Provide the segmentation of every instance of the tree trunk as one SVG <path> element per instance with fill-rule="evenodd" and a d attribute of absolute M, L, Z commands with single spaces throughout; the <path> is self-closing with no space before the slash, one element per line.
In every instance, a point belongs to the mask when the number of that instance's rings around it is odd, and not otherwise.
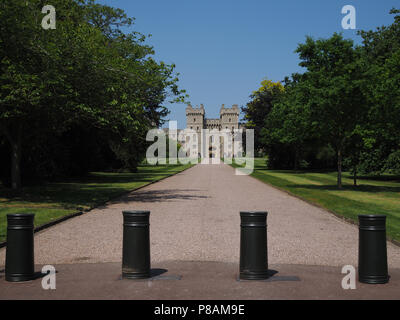
<path fill-rule="evenodd" d="M 354 186 L 357 186 L 357 168 L 358 167 L 354 166 L 353 173 L 353 178 Z"/>
<path fill-rule="evenodd" d="M 21 146 L 20 139 L 18 138 L 13 142 L 11 146 L 11 183 L 12 189 L 19 189 L 21 186 L 21 171 L 20 167 L 21 161 Z"/>
<path fill-rule="evenodd" d="M 21 186 L 21 155 L 22 151 L 21 149 L 22 131 L 22 127 L 20 126 L 16 129 L 16 133 L 14 136 L 11 132 L 7 127 L 2 127 L 3 131 L 9 142 L 11 147 L 11 185 L 12 189 L 19 189 Z"/>
<path fill-rule="evenodd" d="M 338 157 L 338 161 L 337 164 L 338 168 L 337 183 L 337 187 L 340 189 L 342 189 L 342 152 L 341 148 L 339 148 L 337 153 Z"/>
<path fill-rule="evenodd" d="M 297 147 L 295 151 L 294 166 L 294 171 L 297 171 L 298 169 L 298 152 Z"/>

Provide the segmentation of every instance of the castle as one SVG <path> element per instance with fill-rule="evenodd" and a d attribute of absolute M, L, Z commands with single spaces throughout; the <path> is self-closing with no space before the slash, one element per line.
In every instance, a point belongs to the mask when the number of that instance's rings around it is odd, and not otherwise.
<path fill-rule="evenodd" d="M 228 130 L 232 132 L 237 129 L 239 129 L 239 116 L 240 114 L 238 105 L 233 105 L 232 108 L 226 108 L 223 104 L 219 113 L 220 117 L 216 119 L 210 119 L 205 117 L 205 109 L 202 103 L 199 108 L 194 108 L 190 105 L 187 106 L 186 111 L 186 129 L 194 130 L 199 138 L 197 140 L 198 145 L 197 150 L 202 150 L 202 138 L 201 131 L 202 129 L 217 130 Z M 211 158 L 220 157 L 216 154 L 216 150 L 211 146 L 209 148 L 209 157 Z M 223 142 L 224 141 L 220 140 L 220 150 L 223 151 Z M 210 144 L 213 142 L 211 136 Z"/>
<path fill-rule="evenodd" d="M 175 132 L 171 132 L 167 129 L 163 130 L 169 134 L 170 138 L 176 140 L 181 132 L 190 130 L 196 134 L 190 135 L 190 137 L 186 134 L 184 138 L 186 140 L 183 143 L 190 157 L 200 157 L 201 150 L 203 150 L 203 137 L 205 137 L 202 133 L 202 129 L 215 130 L 228 130 L 233 133 L 234 130 L 241 129 L 242 127 L 239 123 L 239 117 L 240 113 L 238 105 L 233 105 L 232 108 L 226 108 L 223 104 L 219 113 L 220 117 L 216 119 L 210 119 L 205 117 L 205 108 L 201 103 L 200 107 L 193 108 L 190 104 L 186 109 L 186 130 L 178 130 Z M 208 151 L 208 157 L 213 158 L 223 156 L 218 153 L 224 151 L 223 140 L 222 136 L 219 138 L 220 148 L 218 151 L 212 144 L 218 141 L 213 141 L 213 136 L 210 136 Z M 230 143 L 228 148 L 234 148 Z"/>
<path fill-rule="evenodd" d="M 199 133 L 201 129 L 215 129 L 219 130 L 226 129 L 233 130 L 239 128 L 239 110 L 238 105 L 233 105 L 232 108 L 226 108 L 223 104 L 220 110 L 220 119 L 209 119 L 205 118 L 205 110 L 203 105 L 201 104 L 200 108 L 194 108 L 190 105 L 187 106 L 186 111 L 186 128 L 194 130 Z"/>

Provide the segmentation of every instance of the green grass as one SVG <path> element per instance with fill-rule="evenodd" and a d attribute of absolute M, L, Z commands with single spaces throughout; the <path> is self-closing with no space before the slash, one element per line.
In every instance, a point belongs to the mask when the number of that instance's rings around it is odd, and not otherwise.
<path fill-rule="evenodd" d="M 356 222 L 358 221 L 358 214 L 382 214 L 387 215 L 387 235 L 391 238 L 398 241 L 400 240 L 400 177 L 387 174 L 380 176 L 361 176 L 358 181 L 358 186 L 353 186 L 353 180 L 351 175 L 347 172 L 343 172 L 343 189 L 339 190 L 336 185 L 337 172 L 304 172 L 285 170 L 267 170 L 265 159 L 255 159 L 255 169 L 252 176 L 262 181 L 271 185 L 287 191 L 292 194 L 323 207 L 333 212 L 338 215 L 345 217 Z M 233 167 L 238 167 L 234 163 Z"/>
<path fill-rule="evenodd" d="M 39 226 L 70 214 L 80 211 L 88 210 L 122 194 L 123 193 L 137 188 L 179 172 L 191 166 L 192 165 L 179 165 L 149 166 L 145 165 L 139 167 L 137 173 L 109 173 L 95 172 L 81 179 L 25 187 L 17 192 L 10 189 L 0 187 L 0 242 L 5 240 L 6 236 L 6 215 L 16 213 L 35 213 L 35 226 Z"/>

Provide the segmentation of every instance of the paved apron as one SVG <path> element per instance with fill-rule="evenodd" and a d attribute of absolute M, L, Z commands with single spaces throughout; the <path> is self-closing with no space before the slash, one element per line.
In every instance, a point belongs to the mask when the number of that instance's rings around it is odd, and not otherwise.
<path fill-rule="evenodd" d="M 268 240 L 269 260 L 270 264 L 293 264 L 331 266 L 357 265 L 358 230 L 356 226 L 344 222 L 333 215 L 248 176 L 235 176 L 234 169 L 227 165 L 199 165 L 174 176 L 131 193 L 90 212 L 57 225 L 35 235 L 35 264 L 58 264 L 112 262 L 120 262 L 122 253 L 122 210 L 131 209 L 147 209 L 151 211 L 151 255 L 152 263 L 164 261 L 213 261 L 229 263 L 238 263 L 239 258 L 240 210 L 268 210 Z M 388 242 L 389 268 L 400 268 L 400 248 Z M 4 266 L 5 249 L 0 251 L 0 266 Z"/>

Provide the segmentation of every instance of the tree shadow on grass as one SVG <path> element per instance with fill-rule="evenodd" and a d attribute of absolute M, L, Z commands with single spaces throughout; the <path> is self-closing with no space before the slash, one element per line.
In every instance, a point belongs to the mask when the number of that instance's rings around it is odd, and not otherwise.
<path fill-rule="evenodd" d="M 175 172 L 166 170 L 164 171 L 156 171 L 154 172 L 150 171 L 146 172 L 130 173 L 120 173 L 116 174 L 108 173 L 93 173 L 87 176 L 80 178 L 64 180 L 60 182 L 55 182 L 53 183 L 59 185 L 66 184 L 83 184 L 92 183 L 99 184 L 97 183 L 106 184 L 122 183 L 141 182 L 146 182 L 153 181 L 155 176 L 156 177 L 162 178 L 170 175 Z M 53 184 L 52 182 L 48 184 Z"/>
<path fill-rule="evenodd" d="M 340 189 L 335 185 L 322 185 L 296 184 L 287 185 L 288 188 L 305 189 L 315 190 L 338 191 L 354 191 L 374 193 L 387 192 L 400 192 L 400 187 L 388 186 L 361 185 L 357 186 L 347 185 L 343 185 L 342 189 Z"/>
<path fill-rule="evenodd" d="M 122 184 L 136 183 L 137 187 L 151 182 L 168 176 L 176 172 L 163 167 L 158 168 L 141 168 L 141 172 L 133 173 L 93 173 L 87 176 L 79 178 L 63 180 L 62 182 L 51 182 L 33 186 L 28 186 L 17 191 L 7 188 L 0 187 L 0 204 L 6 204 L 16 202 L 26 202 L 35 203 L 56 204 L 66 209 L 80 209 L 80 207 L 90 207 L 108 200 L 135 188 L 135 186 L 130 187 L 117 185 Z"/>
<path fill-rule="evenodd" d="M 123 187 L 116 187 L 104 185 L 93 186 L 87 186 L 83 185 L 77 186 L 69 186 L 59 185 L 54 187 L 48 186 L 41 188 L 41 190 L 26 190 L 19 196 L 10 197 L 9 199 L 0 201 L 1 203 L 7 205 L 7 203 L 19 202 L 38 203 L 53 204 L 61 206 L 66 209 L 71 208 L 75 208 L 79 206 L 90 206 L 99 202 L 105 201 L 127 191 L 127 189 Z"/>
<path fill-rule="evenodd" d="M 197 195 L 194 193 L 201 190 L 194 189 L 167 189 L 163 190 L 136 191 L 124 197 L 117 202 L 166 202 L 180 200 L 192 200 L 203 199 L 210 198 L 207 196 Z"/>
<path fill-rule="evenodd" d="M 370 180 L 388 182 L 396 182 L 400 183 L 400 176 L 396 175 L 375 175 L 371 176 L 365 175 L 367 176 L 357 176 L 357 179 L 360 180 Z M 353 177 L 349 175 L 348 177 L 351 178 Z"/>

